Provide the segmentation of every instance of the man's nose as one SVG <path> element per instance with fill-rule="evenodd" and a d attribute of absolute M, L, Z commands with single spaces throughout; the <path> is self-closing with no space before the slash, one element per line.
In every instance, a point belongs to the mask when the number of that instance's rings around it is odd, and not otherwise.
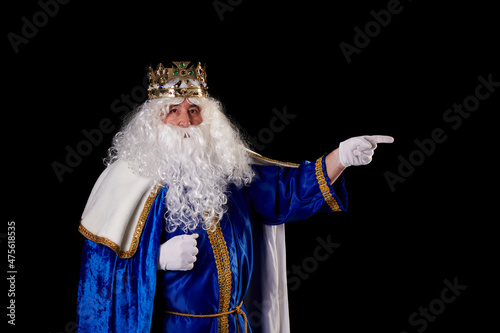
<path fill-rule="evenodd" d="M 191 124 L 190 118 L 187 112 L 182 112 L 179 118 L 178 126 L 181 127 L 186 128 L 190 126 Z"/>

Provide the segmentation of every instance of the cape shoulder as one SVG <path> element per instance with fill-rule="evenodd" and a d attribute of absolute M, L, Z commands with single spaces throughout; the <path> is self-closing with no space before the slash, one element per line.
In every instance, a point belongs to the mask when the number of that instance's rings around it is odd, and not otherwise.
<path fill-rule="evenodd" d="M 159 187 L 154 186 L 151 179 L 135 175 L 128 167 L 126 162 L 118 160 L 107 168 L 102 173 L 95 184 L 85 207 L 78 231 L 89 240 L 102 244 L 110 248 L 121 258 L 129 258 L 134 255 L 139 243 L 140 237 L 154 200 L 159 192 Z"/>

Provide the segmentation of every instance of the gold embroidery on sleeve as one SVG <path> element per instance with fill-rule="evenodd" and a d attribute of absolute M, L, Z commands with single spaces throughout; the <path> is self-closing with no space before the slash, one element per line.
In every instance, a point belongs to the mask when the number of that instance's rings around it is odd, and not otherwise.
<path fill-rule="evenodd" d="M 315 166 L 316 176 L 318 183 L 320 189 L 325 201 L 333 211 L 341 211 L 341 210 L 337 202 L 330 192 L 330 189 L 323 173 L 322 164 L 322 157 L 320 157 L 316 162 Z"/>

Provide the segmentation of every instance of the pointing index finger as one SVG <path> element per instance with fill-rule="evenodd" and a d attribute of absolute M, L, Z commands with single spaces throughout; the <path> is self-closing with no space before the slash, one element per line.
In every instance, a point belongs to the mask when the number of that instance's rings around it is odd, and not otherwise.
<path fill-rule="evenodd" d="M 364 138 L 371 142 L 376 144 L 379 143 L 392 143 L 394 142 L 394 138 L 390 136 L 380 135 L 375 135 L 371 136 L 367 136 Z"/>

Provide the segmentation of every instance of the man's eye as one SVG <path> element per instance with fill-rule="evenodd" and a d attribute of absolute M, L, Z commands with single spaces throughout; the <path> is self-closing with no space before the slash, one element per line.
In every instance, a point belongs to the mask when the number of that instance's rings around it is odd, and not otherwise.
<path fill-rule="evenodd" d="M 198 111 L 198 109 L 190 109 L 189 112 L 192 113 L 197 113 Z"/>
<path fill-rule="evenodd" d="M 168 112 L 172 113 L 176 113 L 177 111 L 177 109 L 172 109 Z"/>

